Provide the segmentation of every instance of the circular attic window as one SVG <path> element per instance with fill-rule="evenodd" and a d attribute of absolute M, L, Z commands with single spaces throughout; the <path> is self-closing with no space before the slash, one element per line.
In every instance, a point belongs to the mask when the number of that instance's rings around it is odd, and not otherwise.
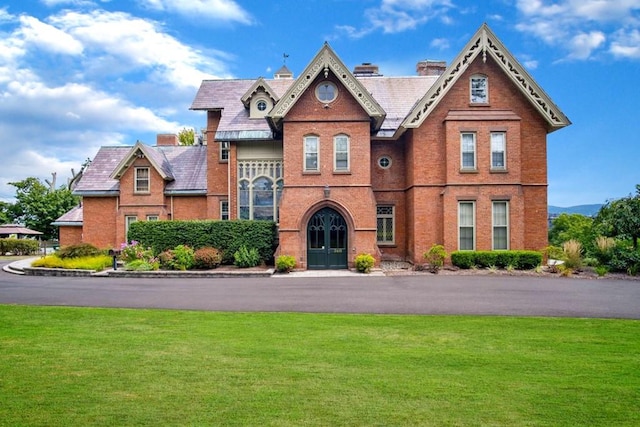
<path fill-rule="evenodd" d="M 378 163 L 379 167 L 383 169 L 387 169 L 391 167 L 392 162 L 391 158 L 387 156 L 383 156 L 378 159 Z"/>
<path fill-rule="evenodd" d="M 337 96 L 337 87 L 331 82 L 326 81 L 319 84 L 316 88 L 316 96 L 318 100 L 324 103 L 329 103 L 335 100 Z"/>
<path fill-rule="evenodd" d="M 266 101 L 262 100 L 261 100 L 257 102 L 256 106 L 259 111 L 264 111 L 267 109 L 267 105 Z"/>

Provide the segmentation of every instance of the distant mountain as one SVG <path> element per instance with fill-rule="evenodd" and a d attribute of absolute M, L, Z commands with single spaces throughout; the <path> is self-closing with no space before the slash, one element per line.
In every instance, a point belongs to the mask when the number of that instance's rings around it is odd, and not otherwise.
<path fill-rule="evenodd" d="M 595 216 L 599 211 L 603 204 L 589 204 L 587 205 L 579 205 L 575 206 L 567 207 L 548 206 L 548 213 L 551 215 L 558 215 L 562 213 L 573 214 L 579 214 L 587 216 Z"/>

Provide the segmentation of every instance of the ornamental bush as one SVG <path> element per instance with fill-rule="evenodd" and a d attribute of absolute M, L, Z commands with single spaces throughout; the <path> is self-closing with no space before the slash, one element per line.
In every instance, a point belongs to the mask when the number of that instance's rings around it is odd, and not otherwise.
<path fill-rule="evenodd" d="M 292 271 L 296 266 L 296 260 L 294 256 L 288 255 L 281 255 L 277 257 L 275 264 L 277 271 L 283 273 L 288 273 Z"/>
<path fill-rule="evenodd" d="M 516 250 L 512 251 L 456 251 L 451 254 L 451 260 L 453 265 L 462 269 L 467 269 L 476 267 L 481 268 L 511 268 L 519 270 L 528 270 L 533 269 L 542 264 L 542 253 L 535 251 Z"/>
<path fill-rule="evenodd" d="M 260 262 L 260 256 L 257 249 L 253 247 L 249 249 L 245 246 L 241 246 L 234 254 L 235 265 L 241 268 L 248 268 L 257 266 Z"/>
<path fill-rule="evenodd" d="M 82 244 L 70 245 L 63 247 L 57 252 L 57 256 L 62 259 L 69 258 L 92 257 L 94 256 L 105 255 L 105 252 L 92 245 L 87 243 Z"/>
<path fill-rule="evenodd" d="M 434 244 L 430 249 L 423 254 L 423 257 L 426 261 L 428 265 L 430 272 L 437 274 L 439 270 L 443 267 L 445 259 L 447 255 L 443 245 Z"/>
<path fill-rule="evenodd" d="M 210 247 L 202 247 L 204 248 L 197 249 L 194 254 L 195 260 L 195 268 L 200 269 L 212 269 L 216 268 L 221 264 L 222 260 L 222 253 L 218 249 Z"/>
<path fill-rule="evenodd" d="M 354 261 L 355 265 L 357 271 L 363 273 L 369 273 L 373 267 L 375 263 L 374 257 L 371 254 L 363 253 L 356 256 Z"/>
<path fill-rule="evenodd" d="M 6 253 L 10 253 L 14 255 L 29 255 L 37 253 L 39 250 L 39 243 L 37 240 L 27 239 L 5 238 L 7 239 L 0 239 L 0 255 L 4 255 Z"/>

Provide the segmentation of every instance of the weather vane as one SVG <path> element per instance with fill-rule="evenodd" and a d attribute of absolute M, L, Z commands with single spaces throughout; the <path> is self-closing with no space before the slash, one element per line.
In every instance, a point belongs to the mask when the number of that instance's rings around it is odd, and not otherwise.
<path fill-rule="evenodd" d="M 286 61 L 289 56 L 289 54 L 283 53 L 283 63 L 286 64 Z"/>

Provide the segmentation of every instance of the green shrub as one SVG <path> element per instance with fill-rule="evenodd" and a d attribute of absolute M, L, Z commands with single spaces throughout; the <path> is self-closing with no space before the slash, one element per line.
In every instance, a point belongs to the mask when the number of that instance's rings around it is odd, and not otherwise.
<path fill-rule="evenodd" d="M 234 254 L 235 265 L 241 268 L 248 268 L 257 266 L 260 262 L 260 256 L 257 249 L 253 247 L 249 249 L 245 246 L 241 246 Z"/>
<path fill-rule="evenodd" d="M 3 255 L 7 253 L 10 253 L 14 255 L 29 255 L 37 253 L 40 249 L 38 240 L 28 239 L 23 239 L 7 238 L 5 239 L 0 239 L 0 255 Z"/>
<path fill-rule="evenodd" d="M 296 266 L 296 261 L 295 257 L 288 255 L 279 255 L 276 260 L 275 265 L 278 272 L 287 273 L 293 270 Z"/>
<path fill-rule="evenodd" d="M 354 261 L 355 265 L 357 271 L 363 273 L 369 273 L 375 264 L 375 259 L 371 254 L 363 253 L 356 256 Z"/>
<path fill-rule="evenodd" d="M 273 221 L 252 221 L 244 220 L 222 221 L 138 221 L 130 225 L 128 239 L 138 241 L 146 247 L 150 247 L 157 254 L 180 245 L 187 245 L 192 248 L 197 249 L 204 247 L 218 248 L 223 254 L 222 263 L 229 264 L 234 263 L 234 254 L 241 246 L 252 247 L 257 249 L 261 261 L 273 262 L 273 254 L 277 245 L 277 237 L 276 226 Z"/>
<path fill-rule="evenodd" d="M 595 266 L 595 271 L 599 277 L 603 277 L 604 276 L 609 272 L 609 268 L 607 266 L 601 265 L 596 267 Z"/>
<path fill-rule="evenodd" d="M 90 257 L 102 255 L 106 255 L 104 251 L 90 244 L 86 243 L 71 245 L 63 247 L 57 252 L 57 256 L 62 259 L 71 258 Z"/>
<path fill-rule="evenodd" d="M 423 257 L 426 261 L 429 267 L 430 272 L 437 274 L 439 270 L 443 267 L 447 254 L 445 250 L 443 245 L 434 244 L 430 249 L 423 254 Z"/>
<path fill-rule="evenodd" d="M 159 269 L 159 262 L 150 262 L 143 259 L 137 259 L 132 261 L 125 264 L 124 267 L 125 270 L 134 271 L 154 271 Z"/>
<path fill-rule="evenodd" d="M 499 251 L 456 251 L 451 254 L 451 260 L 453 265 L 461 269 L 498 267 L 499 268 L 510 268 L 520 270 L 527 270 L 534 269 L 542 263 L 542 253 L 535 251 L 518 250 L 508 251 L 501 250 Z"/>
<path fill-rule="evenodd" d="M 616 245 L 615 239 L 608 237 L 602 236 L 598 236 L 595 241 L 594 255 L 598 261 L 602 265 L 607 265 L 611 260 L 613 255 L 613 251 Z"/>
<path fill-rule="evenodd" d="M 189 246 L 183 245 L 178 245 L 173 251 L 174 258 L 173 259 L 173 269 L 182 271 L 190 269 L 194 266 L 195 261 L 195 257 L 194 252 Z"/>
<path fill-rule="evenodd" d="M 218 249 L 210 247 L 202 247 L 204 248 L 197 249 L 194 254 L 195 260 L 195 268 L 202 269 L 212 269 L 216 268 L 221 264 L 222 260 L 222 253 Z"/>
<path fill-rule="evenodd" d="M 623 243 L 619 243 L 612 249 L 612 257 L 608 264 L 608 265 L 612 271 L 620 272 L 624 272 L 631 275 L 635 275 L 640 269 L 640 251 L 634 249 L 630 244 Z"/>
<path fill-rule="evenodd" d="M 161 269 L 166 270 L 173 270 L 174 268 L 174 260 L 175 258 L 174 253 L 172 249 L 171 249 L 164 251 L 158 255 L 158 259 L 160 266 Z"/>

